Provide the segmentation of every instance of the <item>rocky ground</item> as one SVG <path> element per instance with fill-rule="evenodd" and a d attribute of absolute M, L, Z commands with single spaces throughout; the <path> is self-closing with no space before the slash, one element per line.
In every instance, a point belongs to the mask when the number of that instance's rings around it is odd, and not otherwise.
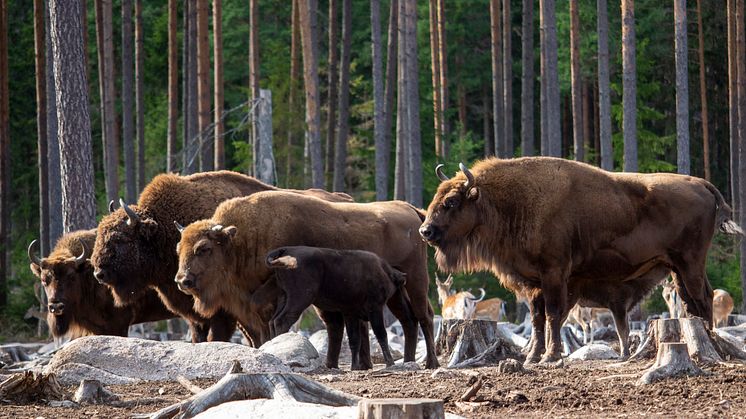
<path fill-rule="evenodd" d="M 580 361 L 567 363 L 562 368 L 531 368 L 525 373 L 501 373 L 494 367 L 460 370 L 383 371 L 381 366 L 370 372 L 320 369 L 304 375 L 332 388 L 363 397 L 379 398 L 388 397 L 441 398 L 445 400 L 446 411 L 466 417 L 497 417 L 509 415 L 524 417 L 635 417 L 639 416 L 668 417 L 746 417 L 746 365 L 720 365 L 707 369 L 712 375 L 673 379 L 646 386 L 635 386 L 646 364 L 615 365 L 614 361 Z M 43 400 L 21 405 L 0 401 L 0 417 L 21 418 L 129 417 L 133 414 L 152 412 L 188 397 L 190 393 L 178 382 L 149 382 L 140 384 L 110 385 L 109 389 L 120 397 L 119 405 L 94 405 L 78 407 L 52 407 Z M 461 395 L 479 378 L 484 384 L 470 402 L 460 402 Z M 203 388 L 216 382 L 216 379 L 192 381 Z M 65 391 L 74 392 L 76 386 L 66 386 Z"/>

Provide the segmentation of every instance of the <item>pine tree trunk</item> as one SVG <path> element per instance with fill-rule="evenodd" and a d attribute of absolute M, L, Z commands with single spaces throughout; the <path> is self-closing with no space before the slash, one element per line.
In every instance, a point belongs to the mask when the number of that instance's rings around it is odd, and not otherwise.
<path fill-rule="evenodd" d="M 260 147 L 258 110 L 260 97 L 260 87 L 259 80 L 260 76 L 259 51 L 259 23 L 258 0 L 249 0 L 249 87 L 251 103 L 250 104 L 252 125 L 250 142 L 252 146 L 252 160 L 250 173 L 256 176 L 257 170 L 256 162 Z"/>
<path fill-rule="evenodd" d="M 703 159 L 704 175 L 706 180 L 711 181 L 710 157 L 709 136 L 709 129 L 708 110 L 706 84 L 704 52 L 704 39 L 702 21 L 701 0 L 697 0 L 697 14 L 698 36 L 699 79 L 702 123 Z"/>
<path fill-rule="evenodd" d="M 343 8 L 342 35 L 342 47 L 340 65 L 340 79 L 339 77 L 338 103 L 339 115 L 335 148 L 333 183 L 333 191 L 345 191 L 345 175 L 347 152 L 347 141 L 349 134 L 349 89 L 352 23 L 352 7 L 351 0 L 342 0 Z"/>
<path fill-rule="evenodd" d="M 738 124 L 739 183 L 740 192 L 739 195 L 739 203 L 742 205 L 746 196 L 746 57 L 746 32 L 744 26 L 744 0 L 736 0 L 735 27 L 736 41 L 735 52 L 737 56 L 736 61 L 736 71 L 737 77 L 736 82 L 737 92 Z M 740 257 L 740 266 L 742 290 L 746 291 L 746 257 Z M 746 225 L 746 212 L 741 206 L 740 211 L 740 225 Z M 742 240 L 740 244 L 740 255 L 746 255 L 746 241 Z M 746 301 L 741 308 L 746 310 Z"/>
<path fill-rule="evenodd" d="M 523 18 L 522 27 L 522 69 L 521 112 L 521 147 L 523 156 L 530 156 L 534 155 L 534 76 L 534 48 L 533 35 L 534 31 L 533 24 L 533 0 L 522 0 L 523 9 L 522 14 Z"/>
<path fill-rule="evenodd" d="M 728 93 L 729 115 L 729 135 L 730 157 L 730 184 L 732 208 L 737 218 L 740 213 L 739 162 L 739 151 L 740 143 L 738 139 L 737 76 L 737 64 L 735 24 L 735 4 L 737 0 L 727 0 L 727 23 L 728 39 L 727 43 L 728 53 Z"/>
<path fill-rule="evenodd" d="M 406 60 L 406 43 L 408 39 L 406 32 L 405 4 L 407 0 L 398 0 L 398 22 L 397 27 L 398 37 L 397 60 L 397 111 L 396 134 L 396 153 L 395 170 L 394 199 L 401 200 L 406 200 L 407 151 L 406 148 L 407 139 L 409 134 L 408 127 L 407 107 L 405 98 L 407 90 L 406 84 L 407 80 L 405 76 L 407 71 Z"/>
<path fill-rule="evenodd" d="M 0 0 L 0 309 L 5 308 L 8 302 L 9 264 L 8 256 L 10 228 L 10 168 L 10 152 L 9 87 L 8 42 L 8 9 L 7 0 Z"/>
<path fill-rule="evenodd" d="M 590 158 L 590 155 L 595 155 L 593 148 L 593 131 L 592 127 L 593 125 L 591 95 L 591 88 L 589 83 L 583 81 L 581 84 L 581 97 L 583 121 L 583 133 L 585 156 L 585 161 L 596 165 L 595 159 Z"/>
<path fill-rule="evenodd" d="M 384 131 L 384 121 L 385 115 L 383 67 L 381 32 L 380 0 L 371 0 L 371 36 L 372 66 L 374 113 L 375 172 L 376 199 L 382 201 L 387 199 L 387 172 L 383 170 L 385 159 L 384 153 L 388 148 L 386 144 L 387 135 Z"/>
<path fill-rule="evenodd" d="M 63 228 L 65 232 L 96 227 L 96 218 L 92 159 L 90 122 L 88 110 L 88 94 L 82 36 L 81 3 L 58 4 L 56 0 L 50 0 L 50 20 L 57 104 L 58 128 L 60 143 L 62 187 Z"/>
<path fill-rule="evenodd" d="M 222 120 L 224 103 L 223 82 L 222 14 L 222 0 L 213 0 L 213 25 L 214 57 L 214 103 L 215 107 L 214 120 L 214 170 L 220 170 L 225 169 L 224 137 L 224 125 Z"/>
<path fill-rule="evenodd" d="M 390 5 L 387 46 L 386 67 L 386 77 L 384 91 L 383 123 L 384 147 L 381 151 L 382 155 L 380 169 L 377 167 L 377 171 L 383 179 L 384 189 L 377 192 L 377 200 L 388 200 L 389 173 L 391 149 L 391 130 L 394 111 L 394 94 L 396 87 L 398 52 L 398 13 L 399 7 L 398 0 L 391 0 Z"/>
<path fill-rule="evenodd" d="M 546 75 L 546 56 L 545 17 L 543 12 L 544 6 L 544 0 L 539 0 L 540 40 L 540 113 L 540 155 L 545 156 L 549 155 L 549 151 L 547 130 Z"/>
<path fill-rule="evenodd" d="M 676 115 L 677 137 L 677 171 L 681 174 L 690 174 L 690 169 L 689 111 L 688 106 L 688 68 L 687 31 L 686 0 L 674 0 L 675 42 L 676 88 Z"/>
<path fill-rule="evenodd" d="M 408 142 L 408 192 L 407 201 L 418 208 L 422 208 L 422 193 L 423 189 L 422 172 L 422 156 L 421 145 L 419 91 L 419 72 L 417 44 L 417 0 L 406 0 L 406 7 L 407 33 L 408 39 L 406 44 L 407 48 L 407 85 L 407 110 L 409 135 Z"/>
<path fill-rule="evenodd" d="M 503 49 L 503 80 L 504 102 L 504 128 L 505 154 L 506 158 L 514 157 L 513 124 L 512 70 L 512 33 L 510 0 L 503 0 L 503 23 L 502 27 L 503 33 Z"/>
<path fill-rule="evenodd" d="M 494 140 L 491 130 L 491 115 L 490 111 L 491 105 L 489 97 L 489 86 L 483 84 L 482 89 L 482 106 L 483 126 L 484 148 L 484 156 L 486 157 L 493 156 L 495 151 Z"/>
<path fill-rule="evenodd" d="M 339 60 L 339 23 L 337 11 L 339 5 L 337 0 L 330 0 L 328 17 L 329 21 L 328 46 L 328 92 L 327 103 L 328 107 L 327 118 L 327 127 L 325 147 L 325 172 L 331 181 L 330 187 L 334 188 L 334 174 L 336 166 L 335 153 L 336 146 L 337 112 L 337 106 L 339 99 L 338 86 L 339 88 L 339 72 L 338 68 Z"/>
<path fill-rule="evenodd" d="M 47 6 L 44 13 L 45 23 L 45 56 L 46 100 L 47 152 L 49 200 L 49 239 L 50 247 L 62 234 L 62 205 L 59 146 L 57 124 L 56 97 L 54 83 L 54 63 L 52 51 L 48 2 L 44 2 Z"/>
<path fill-rule="evenodd" d="M 176 156 L 178 126 L 178 52 L 177 15 L 178 11 L 177 0 L 168 0 L 168 114 L 166 170 L 168 173 L 178 171 Z"/>
<path fill-rule="evenodd" d="M 191 174 L 197 172 L 199 159 L 198 103 L 197 102 L 198 95 L 197 64 L 197 18 L 196 3 L 192 1 L 187 1 L 185 9 L 186 14 L 185 19 L 185 57 L 184 64 L 185 66 L 184 75 L 186 102 L 183 112 L 186 123 L 184 143 L 183 147 L 184 157 L 183 174 Z"/>
<path fill-rule="evenodd" d="M 609 171 L 613 171 L 613 155 L 611 133 L 611 113 L 609 73 L 608 28 L 607 0 L 597 0 L 597 20 L 598 42 L 598 101 L 600 156 L 600 167 Z"/>
<path fill-rule="evenodd" d="M 548 156 L 561 157 L 562 153 L 561 150 L 562 140 L 561 135 L 560 94 L 558 73 L 557 42 L 557 34 L 555 4 L 555 0 L 543 0 L 544 28 L 546 45 L 545 49 L 546 91 L 547 133 Z"/>
<path fill-rule="evenodd" d="M 581 91 L 582 87 L 580 63 L 580 23 L 578 5 L 578 0 L 569 0 L 570 18 L 571 67 L 572 118 L 573 134 L 573 143 L 574 147 L 573 152 L 575 160 L 580 161 L 585 161 L 584 139 L 583 132 L 582 93 Z"/>
<path fill-rule="evenodd" d="M 493 132 L 495 148 L 495 155 L 501 158 L 506 158 L 506 151 L 504 139 L 504 117 L 503 108 L 504 102 L 503 93 L 502 60 L 502 36 L 501 23 L 500 0 L 490 0 L 491 41 L 492 83 L 493 81 Z"/>
<path fill-rule="evenodd" d="M 133 49 L 132 0 L 122 0 L 121 7 L 121 38 L 122 72 L 121 76 L 122 84 L 121 95 L 122 117 L 122 135 L 125 176 L 125 200 L 129 203 L 135 202 L 137 194 L 136 189 L 135 150 L 133 138 L 134 133 L 133 100 Z"/>
<path fill-rule="evenodd" d="M 440 131 L 442 140 L 441 145 L 444 158 L 449 155 L 450 147 L 450 126 L 447 115 L 449 91 L 448 86 L 448 80 L 447 49 L 445 23 L 445 0 L 437 0 L 437 12 L 436 16 L 438 31 L 438 51 L 440 78 L 439 86 L 441 90 L 439 96 L 441 101 L 439 106 L 441 127 Z"/>
<path fill-rule="evenodd" d="M 142 12 L 142 0 L 135 0 L 135 90 L 136 127 L 137 149 L 137 190 L 141 192 L 145 185 L 145 149 L 144 126 L 144 46 Z"/>
<path fill-rule="evenodd" d="M 300 71 L 300 66 L 298 62 L 300 43 L 299 12 L 298 0 L 292 0 L 291 36 L 290 77 L 290 83 L 288 99 L 289 109 L 289 119 L 287 125 L 287 151 L 286 174 L 286 187 L 291 187 L 292 161 L 294 149 L 293 141 L 296 131 L 296 123 L 298 116 L 296 113 L 298 111 L 296 103 L 296 96 L 299 85 Z"/>
<path fill-rule="evenodd" d="M 212 109 L 210 85 L 209 83 L 210 69 L 209 26 L 209 9 L 208 0 L 197 0 L 197 53 L 198 95 L 198 129 L 200 157 L 200 171 L 209 171 L 213 170 L 214 164 L 214 139 L 208 131 L 211 121 L 211 115 Z"/>
<path fill-rule="evenodd" d="M 320 115 L 320 105 L 319 84 L 317 66 L 318 58 L 318 41 L 316 16 L 317 10 L 317 0 L 299 0 L 300 12 L 301 36 L 303 48 L 304 75 L 306 99 L 306 127 L 311 166 L 312 187 L 322 188 L 324 184 L 323 162 L 321 150 Z"/>
<path fill-rule="evenodd" d="M 429 0 L 429 18 L 431 65 L 431 77 L 433 89 L 433 114 L 434 132 L 435 152 L 436 156 L 439 160 L 443 158 L 441 128 L 440 95 L 441 91 L 440 86 L 440 72 L 439 45 L 438 36 L 439 34 L 437 16 L 437 11 L 438 7 L 437 0 Z"/>
<path fill-rule="evenodd" d="M 636 120 L 636 70 L 634 0 L 621 0 L 622 26 L 623 98 L 623 121 L 622 126 L 624 142 L 624 165 L 623 170 L 626 172 L 638 172 L 637 151 Z"/>
<path fill-rule="evenodd" d="M 105 131 L 104 136 L 106 165 L 105 166 L 105 178 L 107 201 L 119 199 L 119 178 L 118 174 L 119 162 L 119 137 L 117 129 L 117 115 L 115 107 L 116 97 L 113 41 L 113 9 L 112 0 L 101 0 L 102 19 L 103 65 L 103 88 L 104 115 Z M 62 135 L 60 131 L 60 142 Z"/>

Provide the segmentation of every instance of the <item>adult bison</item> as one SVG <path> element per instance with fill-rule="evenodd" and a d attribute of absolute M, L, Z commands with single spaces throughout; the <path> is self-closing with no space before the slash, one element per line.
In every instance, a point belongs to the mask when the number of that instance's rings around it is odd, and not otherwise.
<path fill-rule="evenodd" d="M 72 339 L 88 335 L 110 335 L 127 336 L 130 325 L 144 322 L 155 321 L 172 318 L 174 314 L 167 310 L 155 292 L 151 290 L 125 306 L 117 307 L 108 287 L 98 283 L 93 276 L 93 269 L 88 259 L 88 254 L 94 245 L 96 234 L 96 229 L 71 232 L 61 237 L 48 257 L 41 259 L 34 253 L 35 240 L 29 245 L 28 254 L 31 262 L 30 267 L 35 276 L 39 278 L 45 290 L 48 300 L 47 322 L 54 337 L 67 336 Z"/>
<path fill-rule="evenodd" d="M 179 291 L 173 280 L 178 264 L 175 248 L 180 236 L 174 225 L 174 220 L 184 224 L 210 217 L 221 202 L 230 198 L 249 195 L 261 191 L 275 191 L 279 189 L 248 176 L 228 171 L 217 171 L 184 176 L 164 174 L 155 177 L 143 190 L 136 205 L 124 205 L 104 218 L 99 224 L 91 261 L 96 279 L 111 287 L 117 305 L 125 305 L 143 295 L 147 290 L 154 288 L 168 309 L 188 320 L 194 341 L 215 340 L 229 340 L 235 328 L 235 319 L 223 312 L 214 312 L 208 318 L 195 313 L 193 298 Z M 295 191 L 315 195 L 331 200 L 352 201 L 348 195 L 329 193 L 321 190 Z"/>
<path fill-rule="evenodd" d="M 727 233 L 743 233 L 730 218 L 731 209 L 714 186 L 699 178 L 673 174 L 610 173 L 586 164 L 556 158 L 529 157 L 509 160 L 489 159 L 477 163 L 470 172 L 464 165 L 454 179 L 448 179 L 437 169 L 442 181 L 428 209 L 427 217 L 420 229 L 421 236 L 436 249 L 436 260 L 440 268 L 446 270 L 491 270 L 507 288 L 523 293 L 528 299 L 532 316 L 533 332 L 527 362 L 537 362 L 546 348 L 542 363 L 555 361 L 561 358 L 560 328 L 570 308 L 579 302 L 583 305 L 608 307 L 620 296 L 638 301 L 669 274 L 673 272 L 679 293 L 691 313 L 712 323 L 712 290 L 705 273 L 706 254 L 716 227 Z M 545 348 L 544 321 L 550 322 Z"/>
<path fill-rule="evenodd" d="M 407 275 L 406 290 L 411 302 L 413 312 L 424 334 L 427 348 L 427 366 L 432 369 L 438 365 L 434 350 L 433 336 L 432 309 L 427 298 L 428 284 L 426 247 L 417 234 L 417 229 L 425 216 L 417 209 L 404 201 L 377 202 L 362 204 L 349 203 L 341 204 L 289 193 L 256 193 L 249 197 L 232 199 L 221 204 L 211 218 L 193 223 L 184 229 L 178 248 L 179 258 L 178 281 L 190 284 L 184 290 L 196 296 L 195 307 L 200 314 L 211 315 L 222 307 L 235 316 L 245 325 L 264 336 L 269 336 L 268 317 L 259 318 L 251 297 L 269 278 L 272 273 L 265 263 L 265 255 L 276 247 L 301 245 L 339 249 L 367 250 L 374 253 Z M 417 342 L 417 323 L 402 322 L 405 333 L 405 361 L 413 361 Z M 400 298 L 391 298 L 387 304 L 397 318 L 405 318 Z M 330 342 L 330 346 L 338 346 L 337 342 Z M 275 310 L 261 310 L 271 313 Z"/>

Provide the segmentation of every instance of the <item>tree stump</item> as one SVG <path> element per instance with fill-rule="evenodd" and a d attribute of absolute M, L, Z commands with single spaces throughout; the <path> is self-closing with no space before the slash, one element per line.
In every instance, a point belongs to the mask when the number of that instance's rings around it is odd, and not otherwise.
<path fill-rule="evenodd" d="M 523 359 L 519 348 L 507 337 L 503 333 L 498 326 L 497 322 L 486 320 L 443 319 L 436 343 L 436 353 L 449 356 L 448 367 L 472 367 L 496 363 L 506 358 Z"/>
<path fill-rule="evenodd" d="M 728 360 L 746 360 L 746 352 L 737 347 L 706 328 L 701 318 L 691 317 L 692 318 L 668 319 L 662 319 L 652 320 L 649 325 L 646 339 L 629 359 L 631 361 L 647 360 L 657 356 L 660 343 L 674 343 L 684 341 L 690 358 L 699 364 L 712 364 Z"/>
<path fill-rule="evenodd" d="M 435 399 L 363 399 L 358 404 L 358 419 L 418 419 L 422 418 L 429 419 L 440 419 L 445 417 L 443 401 Z"/>
<path fill-rule="evenodd" d="M 63 400 L 68 397 L 54 374 L 43 374 L 30 371 L 25 371 L 12 375 L 0 383 L 0 400 L 10 400 L 16 403 L 23 404 L 33 401 L 44 400 Z"/>
<path fill-rule="evenodd" d="M 703 374 L 702 370 L 695 365 L 690 358 L 687 343 L 681 342 L 661 342 L 658 349 L 656 361 L 653 366 L 646 371 L 638 381 L 637 384 L 651 384 L 662 379 L 685 375 L 692 376 Z"/>
<path fill-rule="evenodd" d="M 73 397 L 73 401 L 80 404 L 102 404 L 113 401 L 118 400 L 118 396 L 107 389 L 98 380 L 82 379 L 80 384 Z"/>

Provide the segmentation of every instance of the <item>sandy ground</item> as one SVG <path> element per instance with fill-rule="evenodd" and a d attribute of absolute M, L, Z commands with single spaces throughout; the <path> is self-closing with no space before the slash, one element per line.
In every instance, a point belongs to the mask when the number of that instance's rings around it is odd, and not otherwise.
<path fill-rule="evenodd" d="M 619 366 L 610 361 L 581 361 L 567 364 L 561 368 L 531 368 L 525 374 L 513 373 L 500 373 L 493 367 L 462 370 L 449 370 L 432 378 L 432 370 L 391 372 L 377 370 L 362 372 L 352 372 L 345 370 L 320 370 L 306 376 L 333 388 L 363 397 L 381 398 L 386 397 L 443 398 L 447 411 L 467 417 L 491 418 L 509 415 L 526 417 L 746 417 L 746 365 L 720 365 L 705 369 L 712 374 L 706 376 L 677 378 L 646 386 L 636 386 L 635 382 L 647 365 L 641 363 Z M 93 405 L 69 408 L 51 407 L 43 400 L 23 405 L 0 402 L 0 418 L 66 418 L 87 417 L 124 418 L 136 413 L 152 412 L 188 397 L 190 393 L 177 382 L 151 382 L 137 385 L 112 386 L 108 388 L 130 406 Z M 471 402 L 460 402 L 460 397 L 479 376 L 484 384 Z M 213 384 L 215 380 L 196 380 L 195 383 L 203 388 Z M 67 392 L 74 393 L 75 387 L 67 387 Z"/>

